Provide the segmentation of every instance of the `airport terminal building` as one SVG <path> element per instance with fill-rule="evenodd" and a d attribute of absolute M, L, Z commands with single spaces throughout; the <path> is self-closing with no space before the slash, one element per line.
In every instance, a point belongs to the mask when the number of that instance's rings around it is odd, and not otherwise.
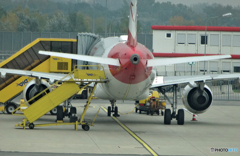
<path fill-rule="evenodd" d="M 233 57 L 230 59 L 207 61 L 206 60 L 204 69 L 204 61 L 200 62 L 192 62 L 189 59 L 189 63 L 185 63 L 176 65 L 172 65 L 160 67 L 157 67 L 158 75 L 166 75 L 170 76 L 177 75 L 196 75 L 206 73 L 204 74 L 236 73 L 240 73 L 240 27 L 234 27 L 198 26 L 161 26 L 157 25 L 151 27 L 153 31 L 153 53 L 155 57 L 163 57 L 163 59 L 167 57 L 176 57 L 195 56 L 214 55 L 218 55 L 229 54 Z"/>

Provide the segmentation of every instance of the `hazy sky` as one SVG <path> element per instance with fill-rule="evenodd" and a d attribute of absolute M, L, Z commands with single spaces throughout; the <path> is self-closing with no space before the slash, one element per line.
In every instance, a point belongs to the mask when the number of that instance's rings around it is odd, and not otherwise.
<path fill-rule="evenodd" d="M 214 3 L 218 3 L 224 5 L 240 6 L 240 0 L 157 0 L 155 1 L 163 2 L 167 2 L 167 1 L 171 2 L 175 4 L 181 3 L 186 5 L 190 5 L 198 3 L 207 3 L 211 4 Z"/>

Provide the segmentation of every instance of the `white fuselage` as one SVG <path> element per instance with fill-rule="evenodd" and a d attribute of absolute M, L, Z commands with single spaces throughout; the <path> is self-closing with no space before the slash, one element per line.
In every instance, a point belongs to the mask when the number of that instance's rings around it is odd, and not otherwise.
<path fill-rule="evenodd" d="M 143 81 L 136 84 L 130 84 L 124 83 L 116 79 L 111 73 L 109 69 L 109 65 L 105 64 L 100 64 L 103 66 L 106 77 L 109 81 L 110 82 L 104 83 L 99 83 L 96 88 L 94 94 L 97 98 L 113 100 L 113 99 L 118 100 L 139 100 L 147 98 L 149 94 L 149 89 L 155 77 L 155 73 L 153 71 L 151 74 L 148 78 Z M 119 38 L 120 37 L 111 37 L 103 39 L 93 48 L 93 49 L 89 55 L 103 57 L 108 57 L 108 55 L 111 49 L 116 45 L 120 43 Z M 94 63 L 90 63 L 88 64 L 92 64 Z"/>

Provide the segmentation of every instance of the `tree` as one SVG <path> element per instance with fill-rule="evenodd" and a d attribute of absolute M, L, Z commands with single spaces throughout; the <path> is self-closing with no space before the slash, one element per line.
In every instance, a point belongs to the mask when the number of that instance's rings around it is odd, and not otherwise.
<path fill-rule="evenodd" d="M 173 16 L 175 17 L 171 17 L 169 20 L 169 23 L 172 25 L 187 25 L 185 26 L 190 25 L 194 25 L 194 21 L 193 20 L 189 20 L 189 21 L 184 19 L 182 16 Z"/>
<path fill-rule="evenodd" d="M 96 32 L 99 33 L 104 33 L 105 31 L 105 18 L 101 17 L 100 17 L 96 19 L 95 22 Z"/>
<path fill-rule="evenodd" d="M 2 17 L 1 24 L 1 29 L 3 29 L 5 31 L 16 31 L 18 26 L 19 20 L 18 16 L 14 13 L 12 12 L 8 12 L 6 16 Z"/>
<path fill-rule="evenodd" d="M 0 18 L 4 17 L 4 15 L 5 17 L 7 13 L 5 9 L 1 7 L 0 8 Z"/>
<path fill-rule="evenodd" d="M 69 13 L 68 19 L 69 21 L 69 31 L 76 32 L 89 32 L 91 30 L 91 26 L 92 20 L 89 16 L 85 15 L 80 12 L 72 12 L 74 13 Z"/>
<path fill-rule="evenodd" d="M 27 32 L 25 31 L 35 32 L 39 31 L 39 24 L 37 19 L 33 17 L 26 15 L 23 13 L 19 12 L 17 15 L 19 19 L 19 23 L 17 29 L 17 31 L 23 32 L 21 31 Z"/>
<path fill-rule="evenodd" d="M 65 15 L 59 11 L 53 15 L 52 18 L 49 19 L 46 26 L 46 30 L 54 32 L 67 32 L 69 29 L 69 21 Z"/>

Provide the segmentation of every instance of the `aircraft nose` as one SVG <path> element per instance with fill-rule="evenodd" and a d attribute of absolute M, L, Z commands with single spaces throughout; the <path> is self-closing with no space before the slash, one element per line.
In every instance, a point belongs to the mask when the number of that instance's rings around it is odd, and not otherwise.
<path fill-rule="evenodd" d="M 137 54 L 132 54 L 130 58 L 131 63 L 134 65 L 135 65 L 139 64 L 140 60 L 140 56 Z"/>

